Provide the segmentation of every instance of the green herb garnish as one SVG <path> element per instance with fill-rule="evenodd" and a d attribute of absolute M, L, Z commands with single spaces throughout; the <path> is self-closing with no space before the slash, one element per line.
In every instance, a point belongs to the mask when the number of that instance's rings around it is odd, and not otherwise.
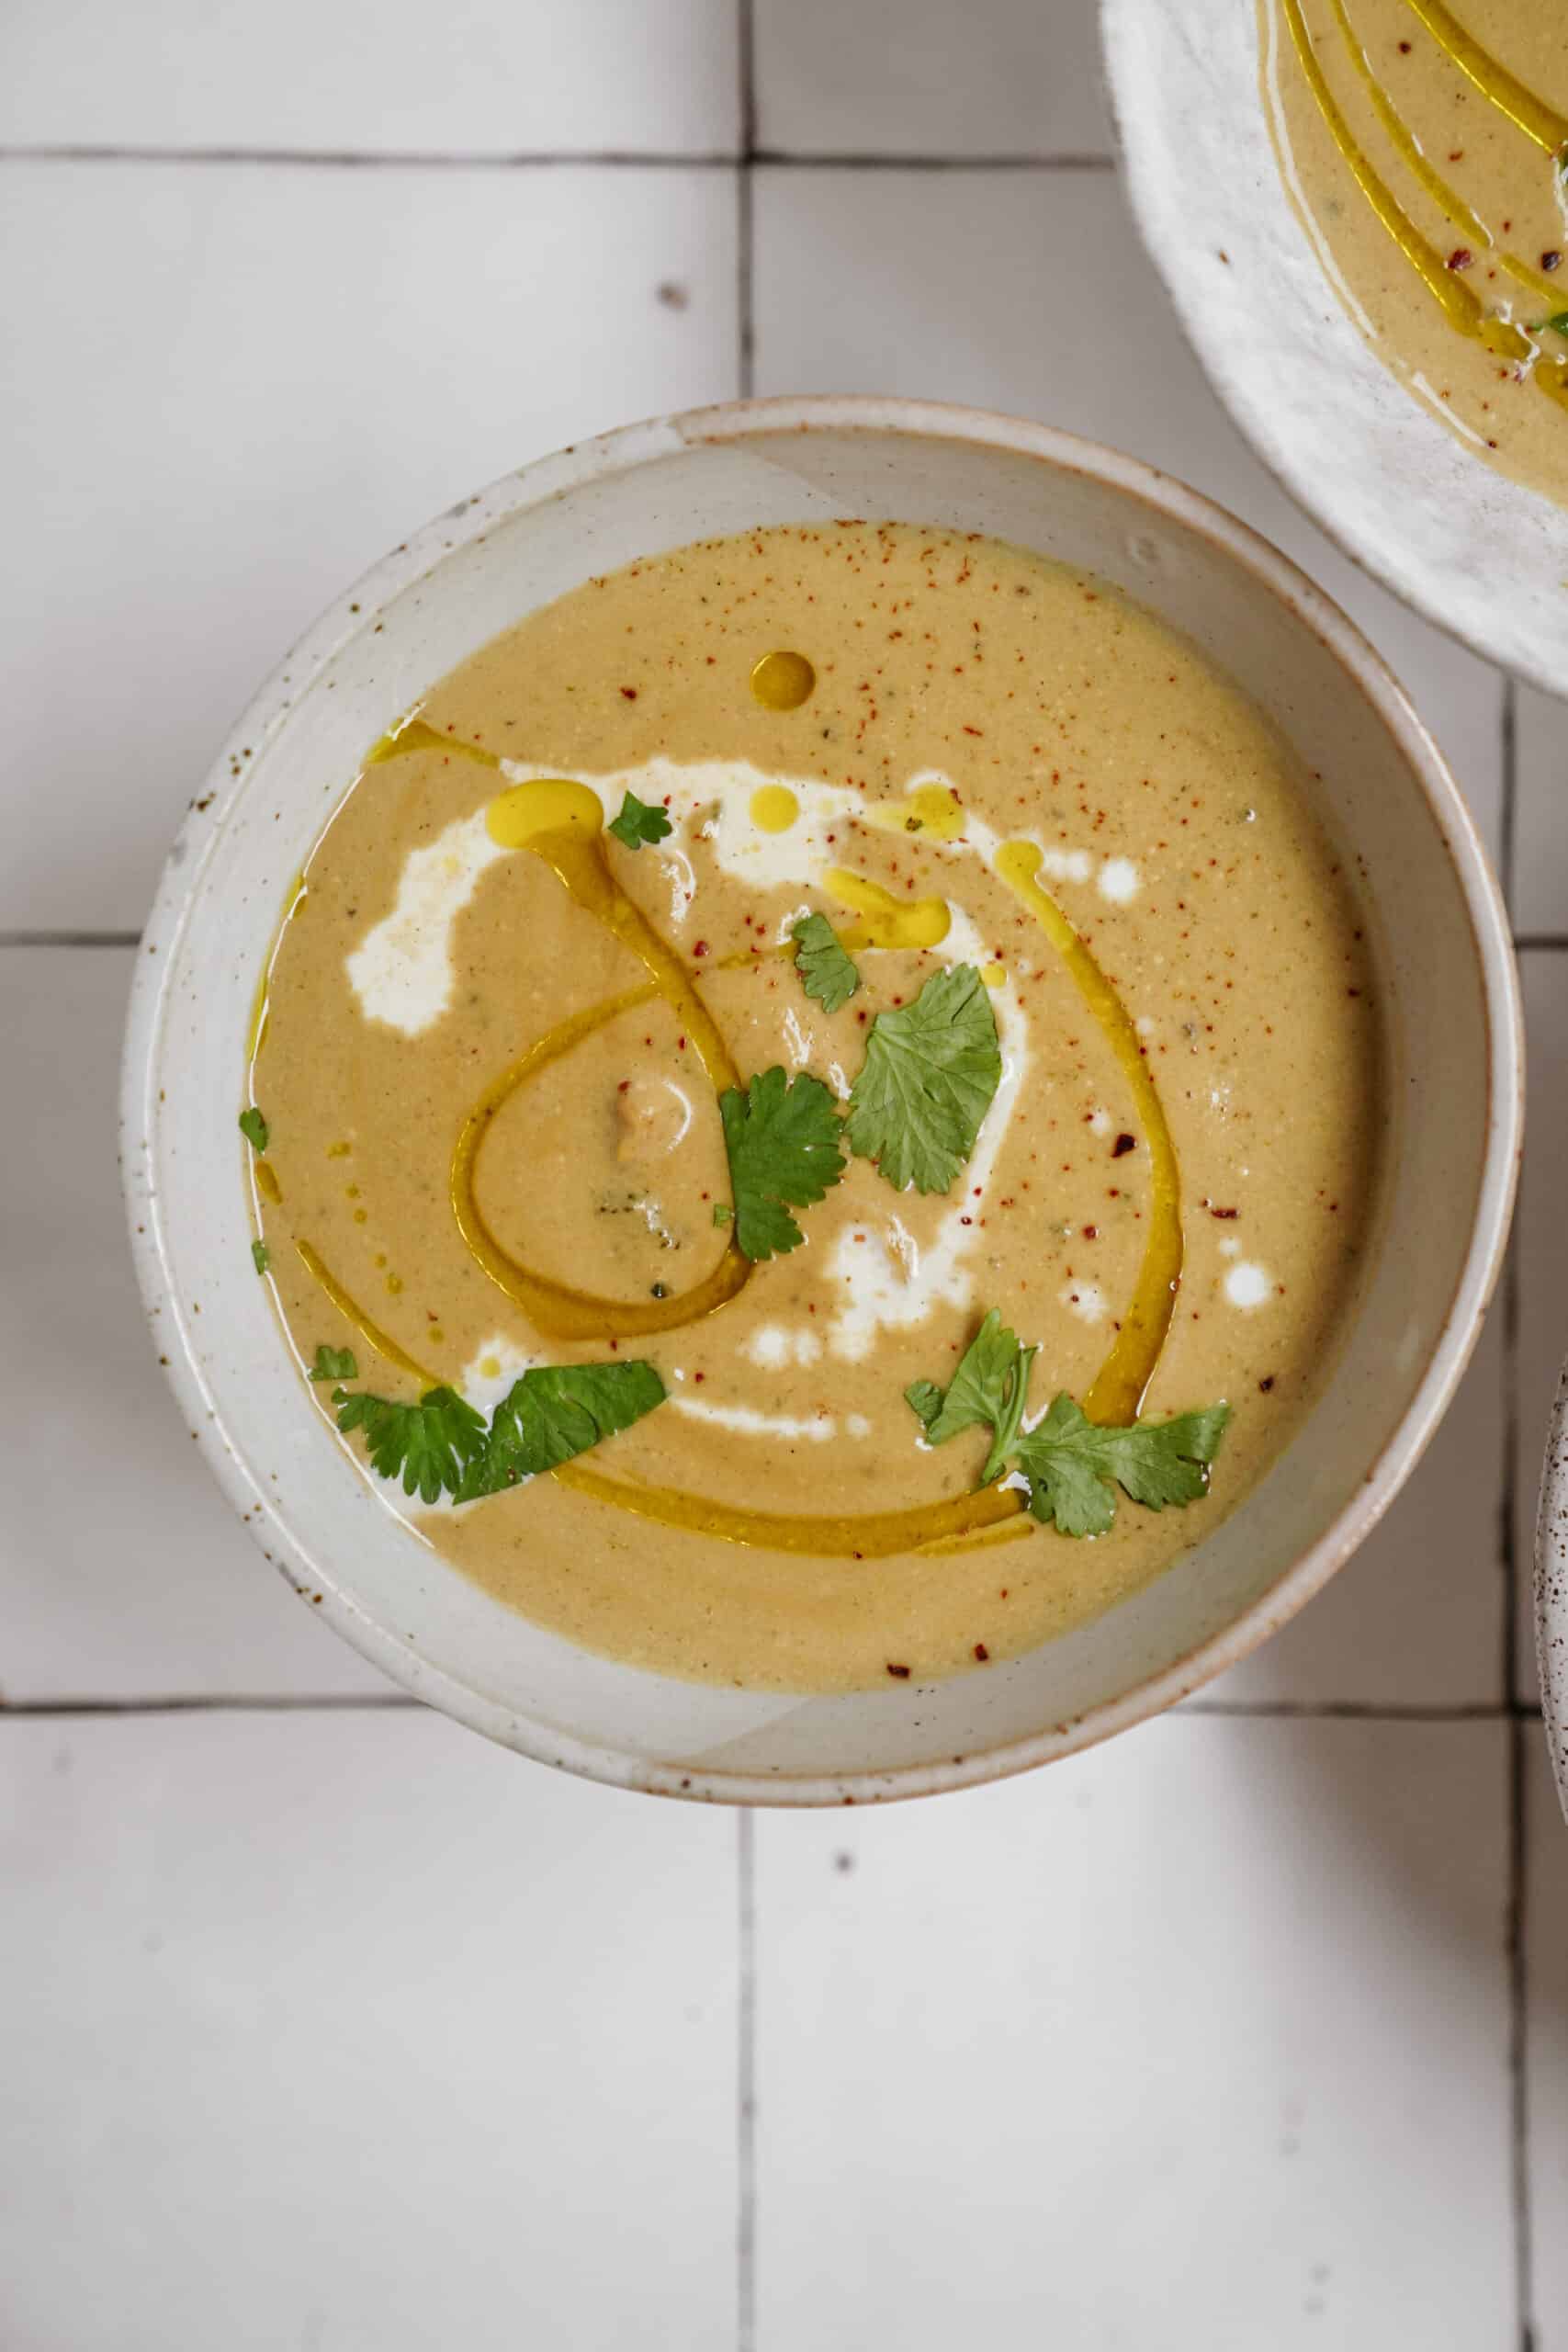
<path fill-rule="evenodd" d="M 795 962 L 806 993 L 830 1014 L 840 1011 L 860 986 L 860 975 L 825 915 L 816 911 L 795 922 L 790 934 L 796 944 Z"/>
<path fill-rule="evenodd" d="M 992 1428 L 992 1443 L 978 1484 L 985 1487 L 1007 1466 L 1021 1474 L 1027 1487 L 1027 1508 L 1037 1520 L 1074 1537 L 1105 1534 L 1115 1521 L 1119 1487 L 1152 1510 L 1198 1500 L 1208 1491 L 1208 1471 L 1223 1438 L 1231 1409 L 1224 1403 L 1168 1419 L 1108 1429 L 1090 1422 L 1076 1401 L 1062 1392 L 1032 1430 L 1021 1427 L 1033 1348 L 1024 1349 L 991 1309 L 945 1392 L 930 1380 L 916 1381 L 904 1393 L 934 1445 L 976 1424 Z"/>
<path fill-rule="evenodd" d="M 367 1393 L 333 1389 L 337 1426 L 344 1434 L 363 1430 L 372 1465 L 384 1479 L 400 1478 L 405 1492 L 433 1505 L 444 1491 L 465 1502 L 496 1492 L 564 1462 L 628 1426 L 663 1401 L 667 1391 L 652 1364 L 636 1360 L 626 1363 L 536 1368 L 523 1374 L 498 1405 L 490 1422 L 448 1386 L 431 1388 L 412 1406 Z"/>
<path fill-rule="evenodd" d="M 488 1431 L 485 1419 L 447 1385 L 427 1390 L 416 1405 L 399 1403 L 366 1392 L 333 1391 L 338 1427 L 344 1433 L 363 1430 L 372 1466 L 385 1479 L 400 1477 L 404 1491 L 434 1505 L 443 1491 L 456 1492 L 465 1469 L 484 1449 Z"/>
<path fill-rule="evenodd" d="M 354 1352 L 347 1349 L 334 1349 L 320 1343 L 316 1349 L 314 1368 L 308 1374 L 309 1380 L 317 1383 L 352 1379 L 358 1377 L 358 1365 Z"/>
<path fill-rule="evenodd" d="M 270 1252 L 265 1241 L 258 1238 L 251 1241 L 251 1253 L 255 1271 L 258 1275 L 265 1275 L 268 1271 L 270 1261 Z"/>
<path fill-rule="evenodd" d="M 899 1191 L 912 1185 L 922 1193 L 947 1193 L 965 1162 L 1000 1080 L 1001 1062 L 993 1008 L 976 967 L 963 964 L 929 978 L 911 1005 L 880 1012 L 869 1031 L 865 1062 L 851 1091 L 847 1132 L 852 1152 L 875 1160 L 883 1176 Z"/>
<path fill-rule="evenodd" d="M 729 1204 L 722 1203 L 716 1203 L 713 1207 L 713 1223 L 716 1227 L 727 1227 L 732 1220 L 734 1212 Z"/>
<path fill-rule="evenodd" d="M 459 1503 L 475 1499 L 550 1469 L 632 1425 L 664 1401 L 667 1393 L 660 1375 L 649 1362 L 637 1360 L 622 1363 L 536 1368 L 524 1374 L 496 1408 L 483 1451 L 469 1462 L 455 1494 Z"/>
<path fill-rule="evenodd" d="M 258 1155 L 265 1154 L 268 1146 L 269 1131 L 267 1122 L 258 1107 L 251 1105 L 239 1114 L 238 1123 L 240 1130 Z"/>
<path fill-rule="evenodd" d="M 755 1262 L 795 1249 L 805 1238 L 788 1209 L 818 1204 L 843 1174 L 842 1125 L 833 1093 L 821 1080 L 804 1073 L 790 1080 L 777 1064 L 753 1078 L 745 1091 L 731 1087 L 720 1096 L 719 1106 L 733 1193 L 736 1240 L 743 1254 Z"/>
<path fill-rule="evenodd" d="M 1530 324 L 1529 333 L 1534 334 L 1551 331 L 1568 339 L 1568 310 Z"/>
<path fill-rule="evenodd" d="M 668 836 L 672 831 L 671 820 L 663 809 L 645 804 L 628 790 L 625 794 L 620 813 L 607 827 L 607 831 L 630 850 L 635 851 L 645 843 L 653 844 Z"/>

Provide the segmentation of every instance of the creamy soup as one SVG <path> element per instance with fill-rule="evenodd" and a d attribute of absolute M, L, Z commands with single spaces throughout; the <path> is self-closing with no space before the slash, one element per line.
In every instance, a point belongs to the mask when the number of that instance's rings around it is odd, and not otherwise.
<path fill-rule="evenodd" d="M 677 1676 L 781 1690 L 833 1691 L 982 1669 L 1075 1626 L 1171 1567 L 1264 1474 L 1311 1404 L 1353 1300 L 1369 1232 L 1384 1109 L 1372 967 L 1353 884 L 1312 812 L 1310 782 L 1270 722 L 1183 639 L 1106 585 L 995 541 L 854 521 L 705 542 L 586 583 L 475 654 L 376 747 L 331 818 L 289 901 L 260 1005 L 247 1116 L 262 1265 L 321 1408 L 442 1559 L 527 1617 L 593 1650 Z M 446 1475 L 477 1450 L 480 1495 Z"/>
<path fill-rule="evenodd" d="M 1568 132 L 1568 45 L 1561 0 L 1468 0 L 1459 16 L 1437 0 L 1260 0 L 1263 90 L 1286 182 L 1337 292 L 1355 322 L 1407 389 L 1488 461 L 1561 503 L 1568 503 L 1568 229 L 1563 172 Z"/>

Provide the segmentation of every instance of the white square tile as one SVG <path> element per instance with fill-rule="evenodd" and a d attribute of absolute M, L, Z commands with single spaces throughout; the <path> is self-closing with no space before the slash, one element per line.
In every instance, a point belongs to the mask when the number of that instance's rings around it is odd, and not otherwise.
<path fill-rule="evenodd" d="M 164 1716 L 0 1723 L 6 2011 L 27 2027 L 9 2037 L 0 2165 L 0 2256 L 6 2352 L 427 2352 L 431 2350 L 613 2352 L 636 2344 L 725 2352 L 734 2344 L 737 1918 L 734 1818 L 595 1789 L 512 1758 L 420 1709 L 392 1713 Z"/>
<path fill-rule="evenodd" d="M 1516 726 L 1517 809 L 1515 870 L 1512 893 L 1515 927 L 1519 933 L 1568 936 L 1568 705 L 1522 684 L 1517 688 Z"/>
<path fill-rule="evenodd" d="M 6 1305 L 0 1396 L 13 1470 L 0 1522 L 0 1700 L 11 1702 L 256 1693 L 386 1693 L 386 1680 L 318 1622 L 246 1535 L 200 1460 L 154 1357 L 132 1275 L 116 1161 L 118 1065 L 124 1001 L 133 955 L 121 949 L 0 948 L 0 1295 Z"/>
<path fill-rule="evenodd" d="M 1263 1700 L 1380 1706 L 1441 1706 L 1495 1704 L 1503 1697 L 1506 1600 L 1499 1499 L 1506 1448 L 1501 1314 L 1495 1306 L 1448 1418 L 1404 1491 L 1360 1550 L 1280 1634 L 1215 1683 L 1207 1696 L 1224 1702 Z"/>
<path fill-rule="evenodd" d="M 760 2346 L 846 2352 L 882 2343 L 920 2352 L 972 2342 L 992 2352 L 1145 2346 L 1280 2352 L 1292 2346 L 1458 2352 L 1513 2343 L 1506 1979 L 1503 1934 L 1506 1724 L 1220 1722 L 1175 1716 L 1039 1775 L 934 1805 L 757 1823 Z"/>
<path fill-rule="evenodd" d="M 739 113 L 736 0 L 576 0 L 566 9 L 537 0 L 454 0 L 439 12 L 408 0 L 373 8 L 357 0 L 276 0 L 261 9 L 220 0 L 150 0 L 132 9 L 110 0 L 11 0 L 0 16 L 0 143 L 16 145 L 464 153 L 732 151 Z"/>
<path fill-rule="evenodd" d="M 832 0 L 756 0 L 755 63 L 759 136 L 763 150 L 807 154 L 996 155 L 1026 154 L 1109 155 L 1111 141 L 1093 0 L 982 0 L 961 10 L 949 0 L 863 0 L 848 9 Z"/>
<path fill-rule="evenodd" d="M 1568 1223 L 1563 1215 L 1563 1170 L 1568 1165 L 1568 953 L 1528 948 L 1519 958 L 1526 1014 L 1529 1082 L 1526 1141 L 1514 1235 L 1518 1306 L 1517 1369 L 1514 1542 L 1518 1571 L 1517 1672 L 1522 1693 L 1533 1698 L 1538 1688 L 1534 1650 L 1532 1586 L 1534 1529 L 1547 1429 L 1558 1378 L 1568 1346 Z"/>
<path fill-rule="evenodd" d="M 1111 175 L 1044 170 L 1004 174 L 763 170 L 757 175 L 755 290 L 758 390 L 877 391 L 956 400 L 1032 416 L 1130 450 L 1209 492 L 1273 539 L 1343 605 L 1390 660 L 1448 755 L 1495 854 L 1500 808 L 1502 685 L 1497 673 L 1402 606 L 1331 545 L 1264 470 L 1229 422 L 1195 362 Z"/>
<path fill-rule="evenodd" d="M 223 735 L 257 684 L 326 600 L 408 531 L 478 485 L 539 452 L 634 416 L 733 393 L 735 379 L 734 188 L 728 172 L 562 167 L 513 171 L 15 163 L 0 165 L 0 305 L 9 345 L 0 381 L 0 488 L 9 527 L 0 582 L 0 679 L 8 712 L 7 852 L 0 874 L 0 925 L 140 927 L 166 839 Z M 681 288 L 685 307 L 659 299 L 660 285 Z"/>
<path fill-rule="evenodd" d="M 1526 1813 L 1525 1961 L 1527 2023 L 1525 2083 L 1535 2333 L 1530 2352 L 1563 2352 L 1568 2346 L 1568 2233 L 1563 2225 L 1568 2210 L 1568 1829 L 1559 1805 L 1544 1738 L 1532 1726 L 1527 1730 Z"/>

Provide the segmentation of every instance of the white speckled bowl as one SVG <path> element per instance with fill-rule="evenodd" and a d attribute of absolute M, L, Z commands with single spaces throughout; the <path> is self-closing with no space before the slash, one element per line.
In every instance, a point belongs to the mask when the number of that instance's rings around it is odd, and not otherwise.
<path fill-rule="evenodd" d="M 1545 1728 L 1563 1812 L 1568 1816 L 1568 1369 L 1565 1365 L 1559 1385 L 1549 1431 L 1538 1516 L 1535 1559 L 1537 1648 Z"/>
<path fill-rule="evenodd" d="M 954 1788 L 1059 1756 L 1167 1706 L 1259 1643 L 1326 1580 L 1379 1518 L 1429 1438 L 1472 1347 L 1506 1235 L 1519 1136 L 1521 1043 L 1512 957 L 1495 882 L 1455 786 L 1396 683 L 1347 618 L 1271 548 L 1222 510 L 1129 458 L 1036 425 L 923 403 L 829 399 L 760 402 L 638 425 L 539 462 L 477 494 L 391 555 L 323 616 L 242 718 L 173 849 L 145 938 L 127 1037 L 123 1107 L 126 1183 L 139 1272 L 160 1352 L 204 1453 L 261 1544 L 309 1605 L 411 1690 L 518 1750 L 627 1787 L 747 1802 L 846 1802 Z M 1318 1410 L 1263 1486 L 1174 1572 L 1086 1629 L 986 1673 L 836 1698 L 784 1699 L 671 1681 L 586 1654 L 495 1603 L 412 1538 L 310 1407 L 251 1261 L 243 1149 L 235 1134 L 252 1001 L 286 888 L 369 742 L 441 674 L 521 615 L 595 572 L 711 534 L 849 513 L 995 533 L 1107 576 L 1181 627 L 1269 708 L 1317 772 L 1328 823 L 1364 861 L 1393 1033 L 1397 1107 L 1383 1238 L 1366 1298 Z"/>
<path fill-rule="evenodd" d="M 1144 241 L 1215 390 L 1265 462 L 1325 530 L 1396 594 L 1480 652 L 1554 694 L 1568 684 L 1568 512 L 1497 472 L 1415 401 L 1370 348 L 1332 290 L 1282 184 L 1260 97 L 1257 0 L 1101 0 L 1103 42 L 1125 178 Z"/>

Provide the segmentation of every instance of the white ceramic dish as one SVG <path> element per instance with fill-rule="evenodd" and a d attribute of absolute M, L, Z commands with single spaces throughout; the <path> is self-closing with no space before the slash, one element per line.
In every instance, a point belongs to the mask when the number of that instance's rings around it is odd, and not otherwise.
<path fill-rule="evenodd" d="M 742 1802 L 847 1802 L 958 1787 L 1059 1756 L 1167 1706 L 1260 1642 L 1324 1583 L 1378 1519 L 1416 1459 L 1461 1374 L 1494 1280 L 1510 1207 L 1520 1124 L 1521 1033 L 1506 926 L 1483 853 L 1450 778 L 1399 687 L 1347 618 L 1279 554 L 1224 511 L 1129 458 L 1035 425 L 922 403 L 825 399 L 746 404 L 639 425 L 542 461 L 479 493 L 392 554 L 321 618 L 240 721 L 171 854 L 143 945 L 126 1041 L 125 1174 L 139 1271 L 158 1347 L 202 1451 L 267 1555 L 325 1619 L 412 1691 L 521 1751 L 625 1786 Z M 522 614 L 597 571 L 713 533 L 849 513 L 993 532 L 1107 576 L 1179 625 L 1270 710 L 1323 780 L 1325 815 L 1365 865 L 1393 1037 L 1396 1117 L 1382 1239 L 1368 1294 L 1324 1401 L 1268 1481 L 1178 1570 L 1083 1631 L 985 1674 L 846 1697 L 788 1700 L 671 1681 L 588 1655 L 499 1606 L 413 1539 L 310 1407 L 251 1257 L 242 1149 L 235 1133 L 253 996 L 287 887 L 370 741 L 454 663 Z"/>
<path fill-rule="evenodd" d="M 1544 1723 L 1561 1803 L 1568 1816 L 1568 1370 L 1566 1366 L 1560 1381 L 1548 1437 L 1536 1534 L 1536 1634 Z"/>
<path fill-rule="evenodd" d="M 1554 694 L 1568 683 L 1568 513 L 1495 471 L 1409 395 L 1371 350 L 1337 298 L 1282 184 L 1260 96 L 1259 25 L 1256 0 L 1102 0 L 1103 44 L 1127 186 L 1144 241 L 1215 390 L 1267 465 L 1323 527 L 1396 594 L 1482 653 Z"/>

